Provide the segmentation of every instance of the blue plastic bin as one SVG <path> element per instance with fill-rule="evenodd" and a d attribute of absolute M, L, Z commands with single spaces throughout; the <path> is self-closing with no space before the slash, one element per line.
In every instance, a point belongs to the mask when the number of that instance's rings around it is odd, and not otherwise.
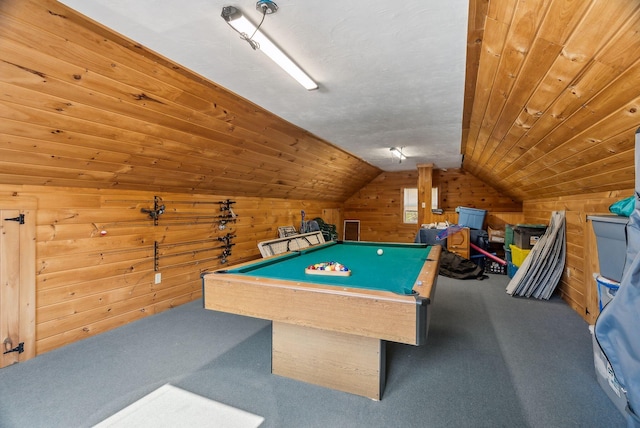
<path fill-rule="evenodd" d="M 516 273 L 518 269 L 513 263 L 509 262 L 507 262 L 507 273 L 509 278 L 513 278 Z"/>
<path fill-rule="evenodd" d="M 455 210 L 459 213 L 458 224 L 459 225 L 464 227 L 468 227 L 472 229 L 482 229 L 487 211 L 479 209 L 463 207 L 459 207 Z"/>

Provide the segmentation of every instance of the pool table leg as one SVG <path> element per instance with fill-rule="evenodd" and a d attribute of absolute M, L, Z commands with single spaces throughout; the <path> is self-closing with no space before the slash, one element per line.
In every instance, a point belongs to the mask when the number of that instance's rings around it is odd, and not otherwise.
<path fill-rule="evenodd" d="M 379 400 L 385 385 L 385 342 L 379 339 L 329 331 L 274 321 L 272 337 L 272 373 L 310 383 Z"/>

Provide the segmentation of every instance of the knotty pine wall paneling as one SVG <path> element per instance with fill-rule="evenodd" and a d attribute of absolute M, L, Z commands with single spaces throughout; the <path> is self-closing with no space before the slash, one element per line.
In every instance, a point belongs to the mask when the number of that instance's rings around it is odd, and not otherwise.
<path fill-rule="evenodd" d="M 402 214 L 403 188 L 418 187 L 418 171 L 405 171 L 403 172 L 385 172 L 381 174 L 347 200 L 344 204 L 344 219 L 360 220 L 361 240 L 387 242 L 413 242 L 419 226 L 415 224 L 404 224 Z M 502 226 L 506 223 L 522 223 L 522 204 L 486 185 L 472 175 L 458 169 L 439 170 L 433 169 L 433 185 L 438 186 L 443 214 L 431 216 L 436 222 L 448 221 L 453 224 L 457 223 L 458 215 L 455 211 L 455 207 L 462 206 L 488 210 L 487 219 L 493 218 L 495 222 Z"/>
<path fill-rule="evenodd" d="M 228 265 L 260 257 L 257 242 L 278 237 L 277 226 L 300 224 L 300 211 L 304 210 L 309 218 L 321 217 L 324 210 L 338 210 L 342 205 L 326 201 L 281 199 L 174 193 L 30 186 L 0 185 L 0 195 L 15 195 L 37 199 L 36 244 L 36 347 L 39 354 L 142 318 L 200 298 L 202 272 L 223 267 L 219 258 L 223 243 L 216 239 L 230 233 L 235 235 Z M 235 223 L 229 223 L 223 231 L 213 217 L 221 214 L 218 202 L 226 199 L 237 201 L 232 206 L 237 218 Z M 154 208 L 154 196 L 161 197 L 167 211 L 158 218 L 158 226 L 142 209 Z M 154 241 L 159 244 L 158 272 L 154 267 Z M 157 272 L 162 275 L 160 284 L 153 283 Z"/>
<path fill-rule="evenodd" d="M 548 224 L 552 211 L 566 211 L 566 232 L 567 255 L 565 268 L 557 290 L 565 301 L 588 322 L 593 324 L 598 314 L 598 304 L 596 284 L 592 274 L 597 272 L 597 249 L 595 245 L 595 237 L 586 219 L 587 215 L 602 214 L 610 214 L 609 207 L 612 203 L 635 194 L 633 189 L 549 198 L 528 200 L 524 202 L 523 209 L 526 223 L 544 223 Z"/>
<path fill-rule="evenodd" d="M 490 212 L 522 212 L 522 204 L 519 202 L 492 187 L 471 174 L 461 169 L 452 169 L 442 170 L 438 169 L 434 171 L 435 178 L 434 182 L 438 184 L 440 195 L 440 207 L 446 211 L 454 211 L 457 207 L 462 206 L 486 210 Z"/>
<path fill-rule="evenodd" d="M 344 219 L 360 220 L 360 240 L 365 241 L 392 242 L 413 242 L 418 228 L 417 224 L 403 224 L 402 210 L 403 206 L 403 188 L 418 188 L 418 171 L 406 171 L 404 172 L 385 172 L 381 174 L 357 192 L 344 203 Z"/>
<path fill-rule="evenodd" d="M 433 215 L 434 219 L 439 222 L 447 221 L 453 224 L 458 223 L 458 214 L 455 209 L 459 206 L 487 210 L 484 227 L 490 225 L 495 228 L 503 228 L 505 224 L 513 224 L 522 223 L 522 204 L 488 185 L 473 175 L 461 169 L 450 168 L 446 170 L 434 169 L 434 184 L 439 190 L 439 205 L 444 211 L 442 215 Z"/>

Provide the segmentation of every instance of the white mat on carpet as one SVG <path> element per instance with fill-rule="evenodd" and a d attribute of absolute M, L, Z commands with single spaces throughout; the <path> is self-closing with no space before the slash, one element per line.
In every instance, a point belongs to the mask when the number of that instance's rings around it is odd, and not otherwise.
<path fill-rule="evenodd" d="M 257 428 L 265 421 L 263 417 L 223 404 L 173 386 L 166 384 L 95 426 L 101 428 L 112 427 L 116 428 L 151 427 L 157 428 L 166 427 L 204 427 L 227 428 Z"/>

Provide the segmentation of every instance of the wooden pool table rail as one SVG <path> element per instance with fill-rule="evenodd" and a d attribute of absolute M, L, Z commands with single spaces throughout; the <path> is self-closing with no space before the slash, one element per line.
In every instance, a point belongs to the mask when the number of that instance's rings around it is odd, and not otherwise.
<path fill-rule="evenodd" d="M 203 275 L 204 307 L 209 309 L 281 322 L 415 345 L 421 345 L 426 341 L 427 325 L 420 326 L 419 320 L 428 321 L 430 303 L 434 296 L 438 271 L 441 247 L 434 245 L 429 254 L 429 260 L 425 262 L 416 282 L 420 281 L 423 285 L 414 285 L 414 295 L 402 295 L 383 291 L 331 286 L 313 283 L 286 281 L 256 277 L 249 274 L 211 273 Z"/>

